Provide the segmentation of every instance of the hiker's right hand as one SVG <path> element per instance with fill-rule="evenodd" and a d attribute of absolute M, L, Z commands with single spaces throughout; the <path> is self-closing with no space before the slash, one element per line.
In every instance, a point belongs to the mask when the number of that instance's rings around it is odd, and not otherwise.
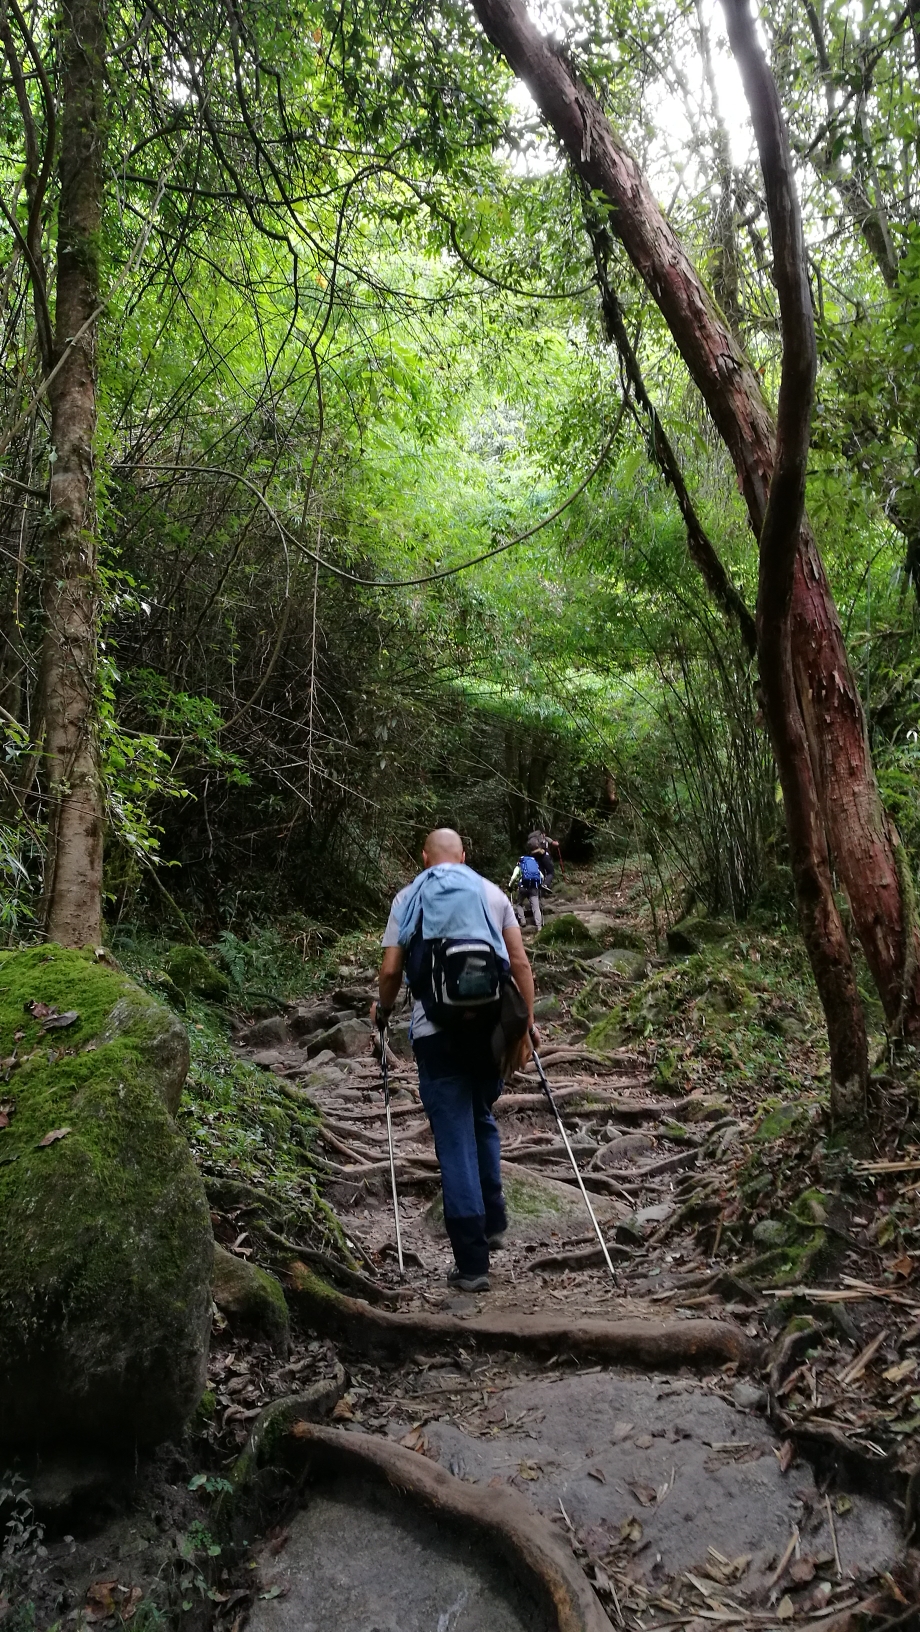
<path fill-rule="evenodd" d="M 372 1025 L 380 1032 L 388 1022 L 392 1011 L 381 1004 L 378 1000 L 374 1000 L 371 1005 L 370 1010 L 370 1017 Z"/>

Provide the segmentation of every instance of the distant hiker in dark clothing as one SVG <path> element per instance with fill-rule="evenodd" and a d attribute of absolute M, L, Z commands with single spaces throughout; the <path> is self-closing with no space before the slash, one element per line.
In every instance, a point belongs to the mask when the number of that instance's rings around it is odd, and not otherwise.
<path fill-rule="evenodd" d="M 514 1047 L 520 1064 L 530 1052 L 524 1029 L 533 1026 L 534 981 L 517 923 L 505 894 L 467 866 L 461 837 L 451 829 L 436 829 L 427 837 L 423 850 L 424 869 L 393 901 L 383 940 L 384 952 L 379 974 L 379 1004 L 374 1004 L 371 1017 L 378 1021 L 392 1009 L 405 976 L 414 997 L 410 1034 L 418 1068 L 421 1098 L 433 1131 L 441 1175 L 445 1222 L 455 1261 L 447 1282 L 466 1291 L 488 1291 L 489 1253 L 502 1247 L 507 1218 L 501 1182 L 499 1133 L 491 1109 L 503 1086 L 493 1047 L 503 986 L 510 978 L 516 987 L 519 1024 Z"/>
<path fill-rule="evenodd" d="M 555 871 L 553 851 L 564 874 L 559 843 L 541 830 L 534 830 L 528 835 L 525 848 L 528 854 L 534 857 L 539 866 L 543 881 L 543 887 L 547 892 L 551 892 Z"/>
<path fill-rule="evenodd" d="M 528 906 L 537 931 L 542 927 L 543 917 L 540 895 L 544 887 L 543 876 L 538 857 L 528 853 L 520 857 L 509 881 L 509 892 L 517 886 L 517 902 L 514 907 L 515 916 L 520 927 L 524 928 L 526 924 L 526 913 Z"/>

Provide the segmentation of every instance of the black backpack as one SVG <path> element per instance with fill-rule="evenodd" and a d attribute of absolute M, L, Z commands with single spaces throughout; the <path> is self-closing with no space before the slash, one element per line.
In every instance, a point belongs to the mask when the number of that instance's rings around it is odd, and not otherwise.
<path fill-rule="evenodd" d="M 499 955 L 488 941 L 467 937 L 423 940 L 421 920 L 408 945 L 405 972 L 413 997 L 421 1002 L 427 1018 L 436 1025 L 449 1027 L 474 1023 L 492 1028 L 500 1017 L 502 985 L 510 978 L 510 966 L 507 959 Z"/>

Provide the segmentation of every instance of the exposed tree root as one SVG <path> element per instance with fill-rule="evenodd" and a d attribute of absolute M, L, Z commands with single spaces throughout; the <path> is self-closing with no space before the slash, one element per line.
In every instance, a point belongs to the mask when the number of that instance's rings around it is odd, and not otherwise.
<path fill-rule="evenodd" d="M 864 1632 L 870 1620 L 883 1613 L 891 1605 L 892 1599 L 886 1594 L 879 1594 L 864 1600 L 860 1603 L 831 1617 L 808 1623 L 801 1628 L 801 1632 Z M 910 1613 L 918 1614 L 915 1607 Z M 883 1626 L 880 1632 L 886 1632 Z"/>
<path fill-rule="evenodd" d="M 550 1269 L 558 1269 L 562 1270 L 586 1268 L 604 1264 L 604 1254 L 599 1246 L 588 1246 L 569 1252 L 544 1254 L 530 1260 L 524 1266 L 525 1272 L 534 1272 Z M 614 1243 L 608 1243 L 608 1250 L 612 1256 L 634 1257 L 634 1250 Z"/>
<path fill-rule="evenodd" d="M 282 1434 L 287 1433 L 296 1422 L 313 1421 L 328 1414 L 345 1391 L 346 1382 L 344 1369 L 337 1363 L 334 1376 L 320 1380 L 303 1392 L 278 1399 L 269 1404 L 255 1420 L 246 1445 L 231 1469 L 231 1481 L 235 1491 L 242 1491 L 261 1466 L 267 1453 Z"/>
<path fill-rule="evenodd" d="M 892 1456 L 875 1456 L 852 1441 L 840 1430 L 806 1423 L 798 1426 L 778 1412 L 771 1425 L 792 1441 L 805 1458 L 821 1475 L 833 1477 L 839 1488 L 871 1496 L 901 1510 L 906 1510 L 909 1480 L 907 1472 L 897 1466 Z"/>
<path fill-rule="evenodd" d="M 680 1115 L 693 1101 L 689 1098 L 664 1102 L 625 1099 L 611 1092 L 602 1081 L 594 1084 L 587 1080 L 582 1083 L 556 1087 L 551 1083 L 554 1098 L 558 1104 L 581 1098 L 589 1098 L 593 1104 L 603 1105 L 613 1116 L 629 1120 L 670 1120 Z M 502 1093 L 492 1109 L 498 1115 L 520 1110 L 545 1108 L 546 1100 L 544 1093 Z M 532 1077 L 522 1078 L 518 1073 L 516 1080 L 530 1082 Z"/>
<path fill-rule="evenodd" d="M 389 1287 L 345 1266 L 328 1254 L 301 1246 L 279 1235 L 268 1226 L 255 1224 L 251 1228 L 257 1231 L 271 1248 L 284 1253 L 287 1262 L 305 1259 L 328 1275 L 343 1282 L 353 1292 L 374 1304 L 387 1303 L 412 1296 L 410 1289 Z"/>
<path fill-rule="evenodd" d="M 504 1311 L 463 1318 L 424 1312 L 390 1312 L 370 1307 L 335 1290 L 300 1262 L 289 1264 L 285 1280 L 289 1302 L 312 1328 L 366 1353 L 403 1353 L 408 1349 L 442 1348 L 446 1342 L 479 1343 L 482 1347 L 540 1354 L 566 1353 L 578 1358 L 664 1368 L 691 1365 L 705 1367 L 733 1362 L 746 1369 L 758 1364 L 761 1347 L 732 1322 L 703 1319 L 665 1320 L 580 1320 Z"/>
<path fill-rule="evenodd" d="M 383 1479 L 402 1495 L 408 1495 L 435 1516 L 449 1521 L 451 1528 L 472 1528 L 503 1557 L 553 1611 L 559 1632 L 609 1632 L 610 1623 L 567 1543 L 554 1531 L 550 1523 L 513 1490 L 478 1486 L 454 1477 L 423 1456 L 382 1437 L 342 1432 L 301 1420 L 289 1431 L 311 1472 Z"/>

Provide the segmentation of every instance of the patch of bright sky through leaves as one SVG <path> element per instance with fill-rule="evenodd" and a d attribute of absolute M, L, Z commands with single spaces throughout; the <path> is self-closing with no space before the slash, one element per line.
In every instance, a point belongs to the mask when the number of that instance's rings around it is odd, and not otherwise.
<path fill-rule="evenodd" d="M 642 159 L 654 184 L 668 199 L 683 186 L 694 192 L 705 178 L 692 159 L 694 110 L 683 97 L 661 82 L 654 89 L 654 123 L 657 135 Z M 713 71 L 720 114 L 729 137 L 733 165 L 742 167 L 755 149 L 749 113 L 739 73 L 728 46 L 722 9 L 716 0 L 703 0 L 702 14 L 710 36 Z M 687 48 L 678 64 L 687 87 L 700 108 L 710 109 L 710 98 L 705 84 L 700 53 Z M 548 34 L 564 41 L 568 27 L 567 9 L 553 2 L 543 4 L 531 2 L 528 8 L 535 22 Z M 551 168 L 558 160 L 548 136 L 524 154 L 514 155 L 513 164 L 532 173 Z M 538 114 L 527 87 L 516 80 L 511 101 L 528 122 Z M 762 44 L 767 44 L 758 24 Z"/>

